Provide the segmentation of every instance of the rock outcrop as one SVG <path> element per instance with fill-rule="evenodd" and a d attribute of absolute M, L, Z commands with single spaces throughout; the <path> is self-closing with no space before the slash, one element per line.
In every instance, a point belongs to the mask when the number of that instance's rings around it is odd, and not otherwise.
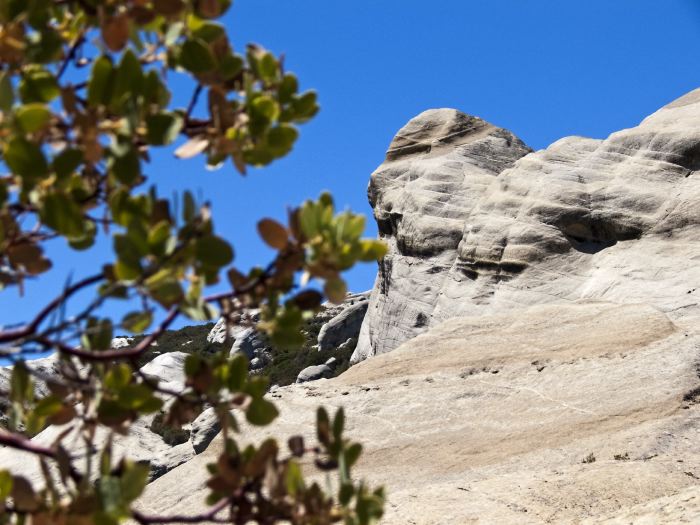
<path fill-rule="evenodd" d="M 344 405 L 349 435 L 366 446 L 356 474 L 387 486 L 389 503 L 383 525 L 426 525 L 474 523 L 576 523 L 580 521 L 621 523 L 624 516 L 652 516 L 647 523 L 692 522 L 700 521 L 700 450 L 697 445 L 700 434 L 700 379 L 696 368 L 700 354 L 699 318 L 673 321 L 667 315 L 651 305 L 596 302 L 569 303 L 558 305 L 538 305 L 501 314 L 454 318 L 407 342 L 394 351 L 363 361 L 335 379 L 278 388 L 273 393 L 281 416 L 269 429 L 246 428 L 241 435 L 257 443 L 270 434 L 282 439 L 301 433 L 313 444 L 315 409 L 322 404 L 331 410 Z M 196 512 L 205 508 L 206 463 L 214 462 L 222 444 L 217 438 L 203 454 L 162 477 L 147 488 L 144 504 L 149 513 Z"/>
<path fill-rule="evenodd" d="M 320 351 L 330 350 L 337 348 L 351 339 L 357 339 L 367 310 L 368 302 L 364 297 L 362 299 L 348 306 L 326 323 L 322 327 L 318 335 L 318 347 Z"/>
<path fill-rule="evenodd" d="M 568 303 L 583 299 L 598 299 L 624 303 L 644 302 L 655 305 L 675 319 L 697 312 L 700 278 L 700 177 L 700 93 L 699 89 L 654 113 L 635 128 L 615 133 L 605 140 L 572 137 L 560 140 L 545 150 L 529 154 L 523 143 L 509 133 L 453 110 L 427 111 L 409 122 L 394 138 L 385 161 L 372 175 L 368 193 L 381 234 L 391 248 L 381 264 L 353 361 L 390 351 L 406 340 L 451 317 L 501 312 L 543 303 Z"/>

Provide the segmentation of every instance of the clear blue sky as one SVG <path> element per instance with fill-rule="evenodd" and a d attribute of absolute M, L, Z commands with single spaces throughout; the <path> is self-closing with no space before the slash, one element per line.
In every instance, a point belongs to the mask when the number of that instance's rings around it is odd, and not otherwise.
<path fill-rule="evenodd" d="M 147 171 L 165 195 L 190 187 L 212 203 L 217 230 L 234 243 L 240 267 L 264 263 L 271 255 L 256 238 L 255 223 L 261 216 L 283 217 L 286 208 L 329 188 L 340 206 L 372 215 L 365 196 L 369 174 L 380 164 L 391 137 L 409 118 L 428 108 L 454 107 L 511 130 L 536 150 L 571 134 L 602 138 L 619 129 L 636 125 L 642 118 L 671 100 L 700 85 L 700 2 L 692 0 L 433 0 L 356 0 L 348 3 L 335 0 L 236 0 L 225 21 L 239 46 L 252 40 L 286 56 L 286 67 L 298 74 L 303 87 L 318 89 L 322 110 L 315 120 L 302 127 L 300 141 L 289 157 L 242 179 L 229 167 L 213 173 L 204 170 L 202 159 L 175 162 L 170 153 L 159 155 Z M 51 251 L 58 259 L 54 272 L 29 286 L 25 297 L 19 298 L 16 289 L 0 292 L 0 325 L 25 320 L 61 288 L 70 272 L 77 278 L 88 274 L 95 263 L 108 260 L 105 245 L 87 253 L 73 254 L 58 244 Z M 357 292 L 372 287 L 376 266 L 366 265 L 350 274 L 350 287 Z M 174 78 L 171 86 L 184 98 L 186 85 Z M 368 235 L 376 235 L 375 221 L 368 219 Z"/>

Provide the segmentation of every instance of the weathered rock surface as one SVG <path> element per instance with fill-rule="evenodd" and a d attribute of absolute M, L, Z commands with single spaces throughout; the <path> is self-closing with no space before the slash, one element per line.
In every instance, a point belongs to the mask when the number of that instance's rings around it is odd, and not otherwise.
<path fill-rule="evenodd" d="M 599 299 L 620 302 L 644 302 L 658 306 L 675 319 L 697 312 L 700 277 L 700 176 L 700 89 L 659 110 L 636 127 L 613 134 L 606 141 L 571 137 L 558 141 L 545 150 L 529 154 L 523 143 L 507 132 L 453 110 L 430 110 L 413 119 L 397 134 L 382 165 L 372 175 L 368 193 L 382 237 L 390 244 L 390 254 L 382 261 L 353 360 L 386 352 L 449 317 L 500 312 L 542 303 L 566 303 L 582 299 Z"/>
<path fill-rule="evenodd" d="M 216 413 L 212 406 L 202 412 L 191 424 L 191 435 L 190 439 L 195 453 L 199 454 L 205 450 L 221 429 Z"/>
<path fill-rule="evenodd" d="M 326 364 L 314 365 L 305 368 L 299 373 L 295 383 L 303 383 L 311 381 L 315 381 L 323 378 L 327 378 L 331 377 L 333 373 L 333 369 L 329 365 Z"/>
<path fill-rule="evenodd" d="M 175 391 L 179 391 L 183 390 L 185 381 L 184 364 L 188 354 L 178 351 L 166 353 L 158 356 L 141 368 L 142 372 L 153 378 L 158 380 L 161 386 Z"/>
<path fill-rule="evenodd" d="M 266 340 L 263 335 L 258 332 L 253 328 L 248 328 L 237 334 L 230 352 L 231 356 L 239 353 L 245 355 L 250 360 L 257 356 L 260 352 L 267 347 Z"/>
<path fill-rule="evenodd" d="M 338 347 L 349 339 L 358 337 L 363 320 L 367 311 L 368 300 L 361 300 L 349 306 L 321 327 L 318 337 L 318 346 L 320 351 L 330 350 Z"/>
<path fill-rule="evenodd" d="M 312 384 L 293 385 L 274 390 L 281 416 L 269 430 L 246 429 L 243 435 L 257 441 L 269 434 L 283 438 L 302 432 L 312 444 L 315 407 L 346 407 L 349 435 L 362 441 L 366 449 L 357 474 L 387 486 L 389 498 L 384 524 L 520 523 L 569 523 L 587 519 L 592 523 L 627 516 L 656 516 L 648 523 L 667 523 L 659 516 L 682 517 L 692 523 L 700 519 L 698 480 L 700 476 L 700 407 L 698 403 L 700 338 L 698 318 L 672 321 L 667 314 L 650 305 L 574 302 L 558 305 L 540 305 L 501 314 L 454 318 L 401 345 L 397 350 L 362 362 L 336 378 Z M 217 439 L 203 454 L 159 479 L 148 487 L 144 505 L 152 512 L 179 511 L 195 512 L 204 508 L 206 463 L 213 461 L 221 446 Z M 592 453 L 595 462 L 582 462 Z"/>

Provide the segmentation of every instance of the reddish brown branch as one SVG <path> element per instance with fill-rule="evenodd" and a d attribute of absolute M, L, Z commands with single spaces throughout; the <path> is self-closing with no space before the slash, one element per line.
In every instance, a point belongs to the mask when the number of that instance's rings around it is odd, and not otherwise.
<path fill-rule="evenodd" d="M 41 446 L 36 444 L 30 440 L 18 435 L 12 434 L 5 431 L 0 431 L 0 444 L 16 449 L 25 451 L 37 455 L 50 458 L 55 458 L 56 453 L 53 449 Z"/>
<path fill-rule="evenodd" d="M 41 323 L 57 308 L 71 296 L 82 289 L 98 282 L 103 279 L 103 274 L 98 274 L 82 280 L 66 288 L 61 295 L 57 297 L 45 306 L 30 323 L 22 327 L 10 330 L 0 331 L 0 343 L 4 343 L 27 337 L 35 334 Z"/>
<path fill-rule="evenodd" d="M 71 46 L 68 52 L 57 73 L 57 79 L 60 79 L 67 67 L 70 61 L 74 59 L 80 47 L 85 41 L 85 30 L 82 30 L 78 36 Z"/>

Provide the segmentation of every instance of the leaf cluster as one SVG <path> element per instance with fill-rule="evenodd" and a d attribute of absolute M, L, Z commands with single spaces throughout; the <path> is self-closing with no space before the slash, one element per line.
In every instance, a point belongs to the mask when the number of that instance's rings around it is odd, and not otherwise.
<path fill-rule="evenodd" d="M 358 262 L 376 260 L 385 254 L 384 244 L 362 237 L 365 219 L 348 211 L 338 214 L 328 193 L 289 211 L 287 225 L 265 218 L 257 226 L 262 239 L 276 251 L 271 263 L 245 272 L 233 266 L 234 248 L 215 230 L 211 209 L 187 191 L 169 200 L 159 195 L 149 168 L 154 149 L 172 147 L 177 158 L 201 156 L 212 169 L 228 162 L 242 175 L 251 166 L 264 166 L 290 152 L 299 134 L 298 127 L 318 112 L 316 93 L 300 91 L 296 75 L 285 70 L 282 58 L 254 43 L 236 50 L 221 20 L 231 0 L 7 0 L 0 3 L 0 199 L 0 291 L 18 289 L 53 268 L 45 245 L 57 239 L 76 251 L 90 250 L 100 235 L 110 239 L 113 257 L 93 275 L 70 283 L 22 326 L 0 330 L 0 349 L 18 359 L 11 376 L 9 431 L 0 430 L 0 443 L 37 456 L 44 486 L 37 490 L 23 475 L 0 470 L 0 523 L 117 524 L 130 517 L 143 524 L 179 521 L 178 517 L 146 516 L 133 508 L 148 479 L 149 468 L 117 454 L 113 445 L 142 416 L 164 413 L 162 423 L 176 432 L 209 406 L 214 406 L 224 435 L 225 453 L 210 473 L 211 508 L 204 514 L 184 517 L 187 522 L 221 521 L 269 523 L 283 518 L 295 523 L 370 523 L 381 515 L 383 493 L 351 481 L 350 470 L 362 450 L 342 437 L 342 412 L 335 416 L 332 432 L 319 412 L 319 445 L 312 449 L 318 468 L 339 472 L 339 492 L 332 494 L 304 481 L 296 458 L 307 452 L 295 439 L 291 457 L 281 457 L 275 441 L 239 450 L 235 437 L 242 430 L 239 419 L 250 425 L 268 425 L 279 413 L 267 396 L 268 379 L 248 376 L 248 362 L 222 353 L 189 355 L 185 363 L 185 390 L 172 391 L 139 369 L 140 363 L 176 319 L 182 316 L 200 322 L 222 317 L 230 324 L 240 323 L 250 309 L 261 309 L 261 327 L 278 347 L 303 343 L 299 329 L 326 297 L 339 303 L 347 293 L 342 273 Z M 47 378 L 21 359 L 24 353 L 47 350 L 57 352 L 58 376 Z M 175 74 L 191 80 L 191 96 L 186 107 L 173 106 L 169 80 Z M 130 348 L 111 349 L 115 329 L 146 335 Z M 61 428 L 54 442 L 45 447 L 30 439 L 51 424 Z M 119 320 L 107 314 L 110 305 L 123 300 L 134 308 Z M 77 435 L 85 449 L 77 452 L 68 445 Z M 49 394 L 38 397 L 35 383 L 45 382 Z M 75 295 L 93 293 L 76 308 Z M 206 292 L 214 284 L 223 284 L 222 293 Z"/>

